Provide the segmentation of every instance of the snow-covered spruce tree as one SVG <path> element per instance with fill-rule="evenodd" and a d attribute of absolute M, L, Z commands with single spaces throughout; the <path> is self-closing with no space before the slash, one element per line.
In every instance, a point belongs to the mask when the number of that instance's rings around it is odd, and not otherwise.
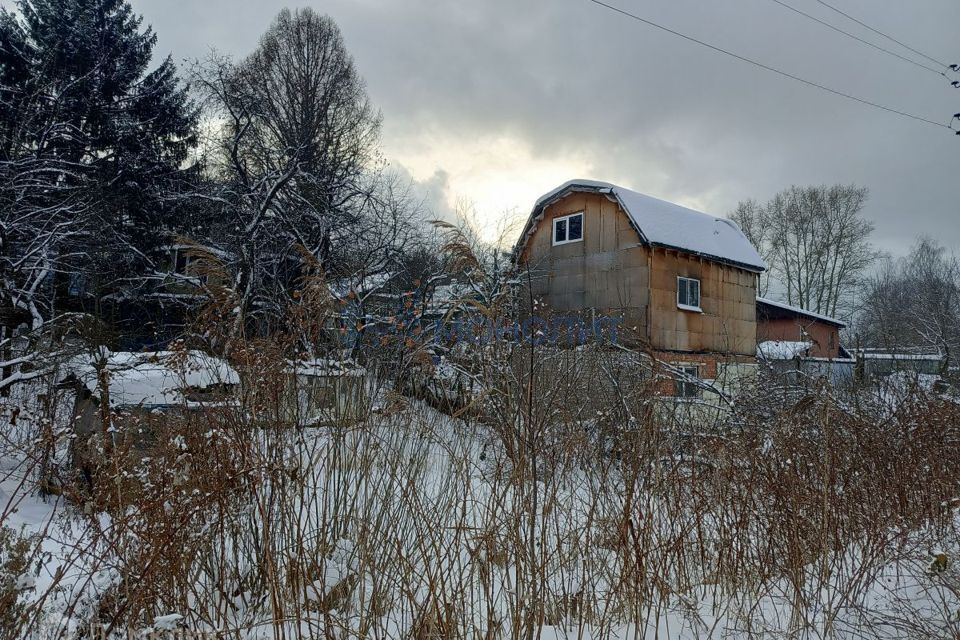
<path fill-rule="evenodd" d="M 193 171 L 184 168 L 195 141 L 196 114 L 169 58 L 149 69 L 156 38 L 124 0 L 19 0 L 16 13 L 4 9 L 0 17 L 0 265 L 3 281 L 2 308 L 16 317 L 4 323 L 10 329 L 24 323 L 34 331 L 65 312 L 103 312 L 103 305 L 131 299 L 158 265 L 156 250 L 175 229 L 180 198 Z"/>

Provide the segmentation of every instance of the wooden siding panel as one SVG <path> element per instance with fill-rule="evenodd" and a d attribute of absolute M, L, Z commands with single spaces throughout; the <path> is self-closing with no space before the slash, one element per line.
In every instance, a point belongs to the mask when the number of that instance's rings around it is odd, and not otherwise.
<path fill-rule="evenodd" d="M 630 325 L 638 325 L 642 336 L 646 333 L 646 306 L 649 277 L 647 272 L 648 250 L 638 245 L 640 239 L 616 203 L 600 194 L 574 194 L 548 207 L 533 233 L 522 259 L 539 278 L 535 277 L 534 291 L 542 295 L 548 308 L 559 312 L 593 310 L 599 313 L 609 313 L 629 319 Z M 584 242 L 552 246 L 552 219 L 580 211 L 584 211 Z"/>
<path fill-rule="evenodd" d="M 666 351 L 727 352 L 754 355 L 756 346 L 755 301 L 755 277 L 749 272 L 673 251 L 657 250 L 653 254 L 653 263 L 651 279 L 651 326 L 654 347 Z M 698 278 L 701 283 L 701 304 L 702 314 L 678 309 L 676 302 L 676 279 L 677 275 Z"/>

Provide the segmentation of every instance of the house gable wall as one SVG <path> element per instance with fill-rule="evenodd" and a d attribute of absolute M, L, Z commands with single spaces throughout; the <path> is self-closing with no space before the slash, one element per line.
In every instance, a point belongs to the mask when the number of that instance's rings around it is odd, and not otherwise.
<path fill-rule="evenodd" d="M 623 326 L 629 334 L 642 338 L 646 335 L 649 286 L 648 249 L 641 245 L 640 237 L 616 202 L 600 194 L 575 193 L 547 207 L 522 252 L 519 262 L 529 267 L 532 292 L 545 303 L 550 312 L 564 314 L 592 311 L 623 318 Z M 552 246 L 553 218 L 584 212 L 583 241 Z"/>
<path fill-rule="evenodd" d="M 651 299 L 651 345 L 660 350 L 705 353 L 726 353 L 754 356 L 756 352 L 756 275 L 751 272 L 679 251 L 655 249 L 652 256 Z M 677 276 L 693 278 L 700 280 L 701 312 L 682 310 L 677 307 Z"/>

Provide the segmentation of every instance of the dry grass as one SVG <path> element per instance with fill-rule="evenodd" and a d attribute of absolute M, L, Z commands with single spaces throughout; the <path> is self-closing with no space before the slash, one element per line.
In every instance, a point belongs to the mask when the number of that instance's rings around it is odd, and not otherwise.
<path fill-rule="evenodd" d="M 104 589 L 80 588 L 61 611 L 86 622 L 92 618 L 115 630 L 148 627 L 157 615 L 180 613 L 187 629 L 216 630 L 221 637 L 332 638 L 536 638 L 547 625 L 574 637 L 673 636 L 811 638 L 957 636 L 955 549 L 946 546 L 944 566 L 925 572 L 930 549 L 960 542 L 955 526 L 960 470 L 955 455 L 960 439 L 960 407 L 953 401 L 916 390 L 896 407 L 880 406 L 820 385 L 804 389 L 763 386 L 744 390 L 734 406 L 694 421 L 664 408 L 653 380 L 628 382 L 621 369 L 635 366 L 601 348 L 548 354 L 507 343 L 473 351 L 469 365 L 479 410 L 456 419 L 399 395 L 387 381 L 411 374 L 371 355 L 368 368 L 375 400 L 364 419 L 308 423 L 295 412 L 296 385 L 278 383 L 292 350 L 301 349 L 316 325 L 253 344 L 223 339 L 244 380 L 239 407 L 164 417 L 148 459 L 119 449 L 100 467 L 91 493 L 62 479 L 83 546 L 62 550 L 61 565 L 91 576 L 110 568 L 117 576 Z M 31 593 L 7 636 L 34 637 L 65 627 L 49 621 L 50 597 Z M 877 603 L 877 584 L 902 571 L 892 602 Z M 54 441 L 67 434 L 46 430 Z"/>

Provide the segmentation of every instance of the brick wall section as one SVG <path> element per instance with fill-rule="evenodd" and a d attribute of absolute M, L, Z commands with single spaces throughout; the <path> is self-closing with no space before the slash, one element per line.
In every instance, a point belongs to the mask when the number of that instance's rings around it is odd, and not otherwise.
<path fill-rule="evenodd" d="M 756 365 L 758 359 L 749 356 L 729 354 L 707 353 L 687 353 L 658 351 L 653 353 L 655 359 L 667 365 L 682 366 L 696 365 L 699 369 L 699 377 L 706 380 L 716 380 L 720 371 L 720 365 L 742 364 L 747 365 Z M 669 371 L 664 369 L 664 378 L 657 383 L 656 390 L 664 396 L 675 396 L 675 381 L 669 377 Z"/>

